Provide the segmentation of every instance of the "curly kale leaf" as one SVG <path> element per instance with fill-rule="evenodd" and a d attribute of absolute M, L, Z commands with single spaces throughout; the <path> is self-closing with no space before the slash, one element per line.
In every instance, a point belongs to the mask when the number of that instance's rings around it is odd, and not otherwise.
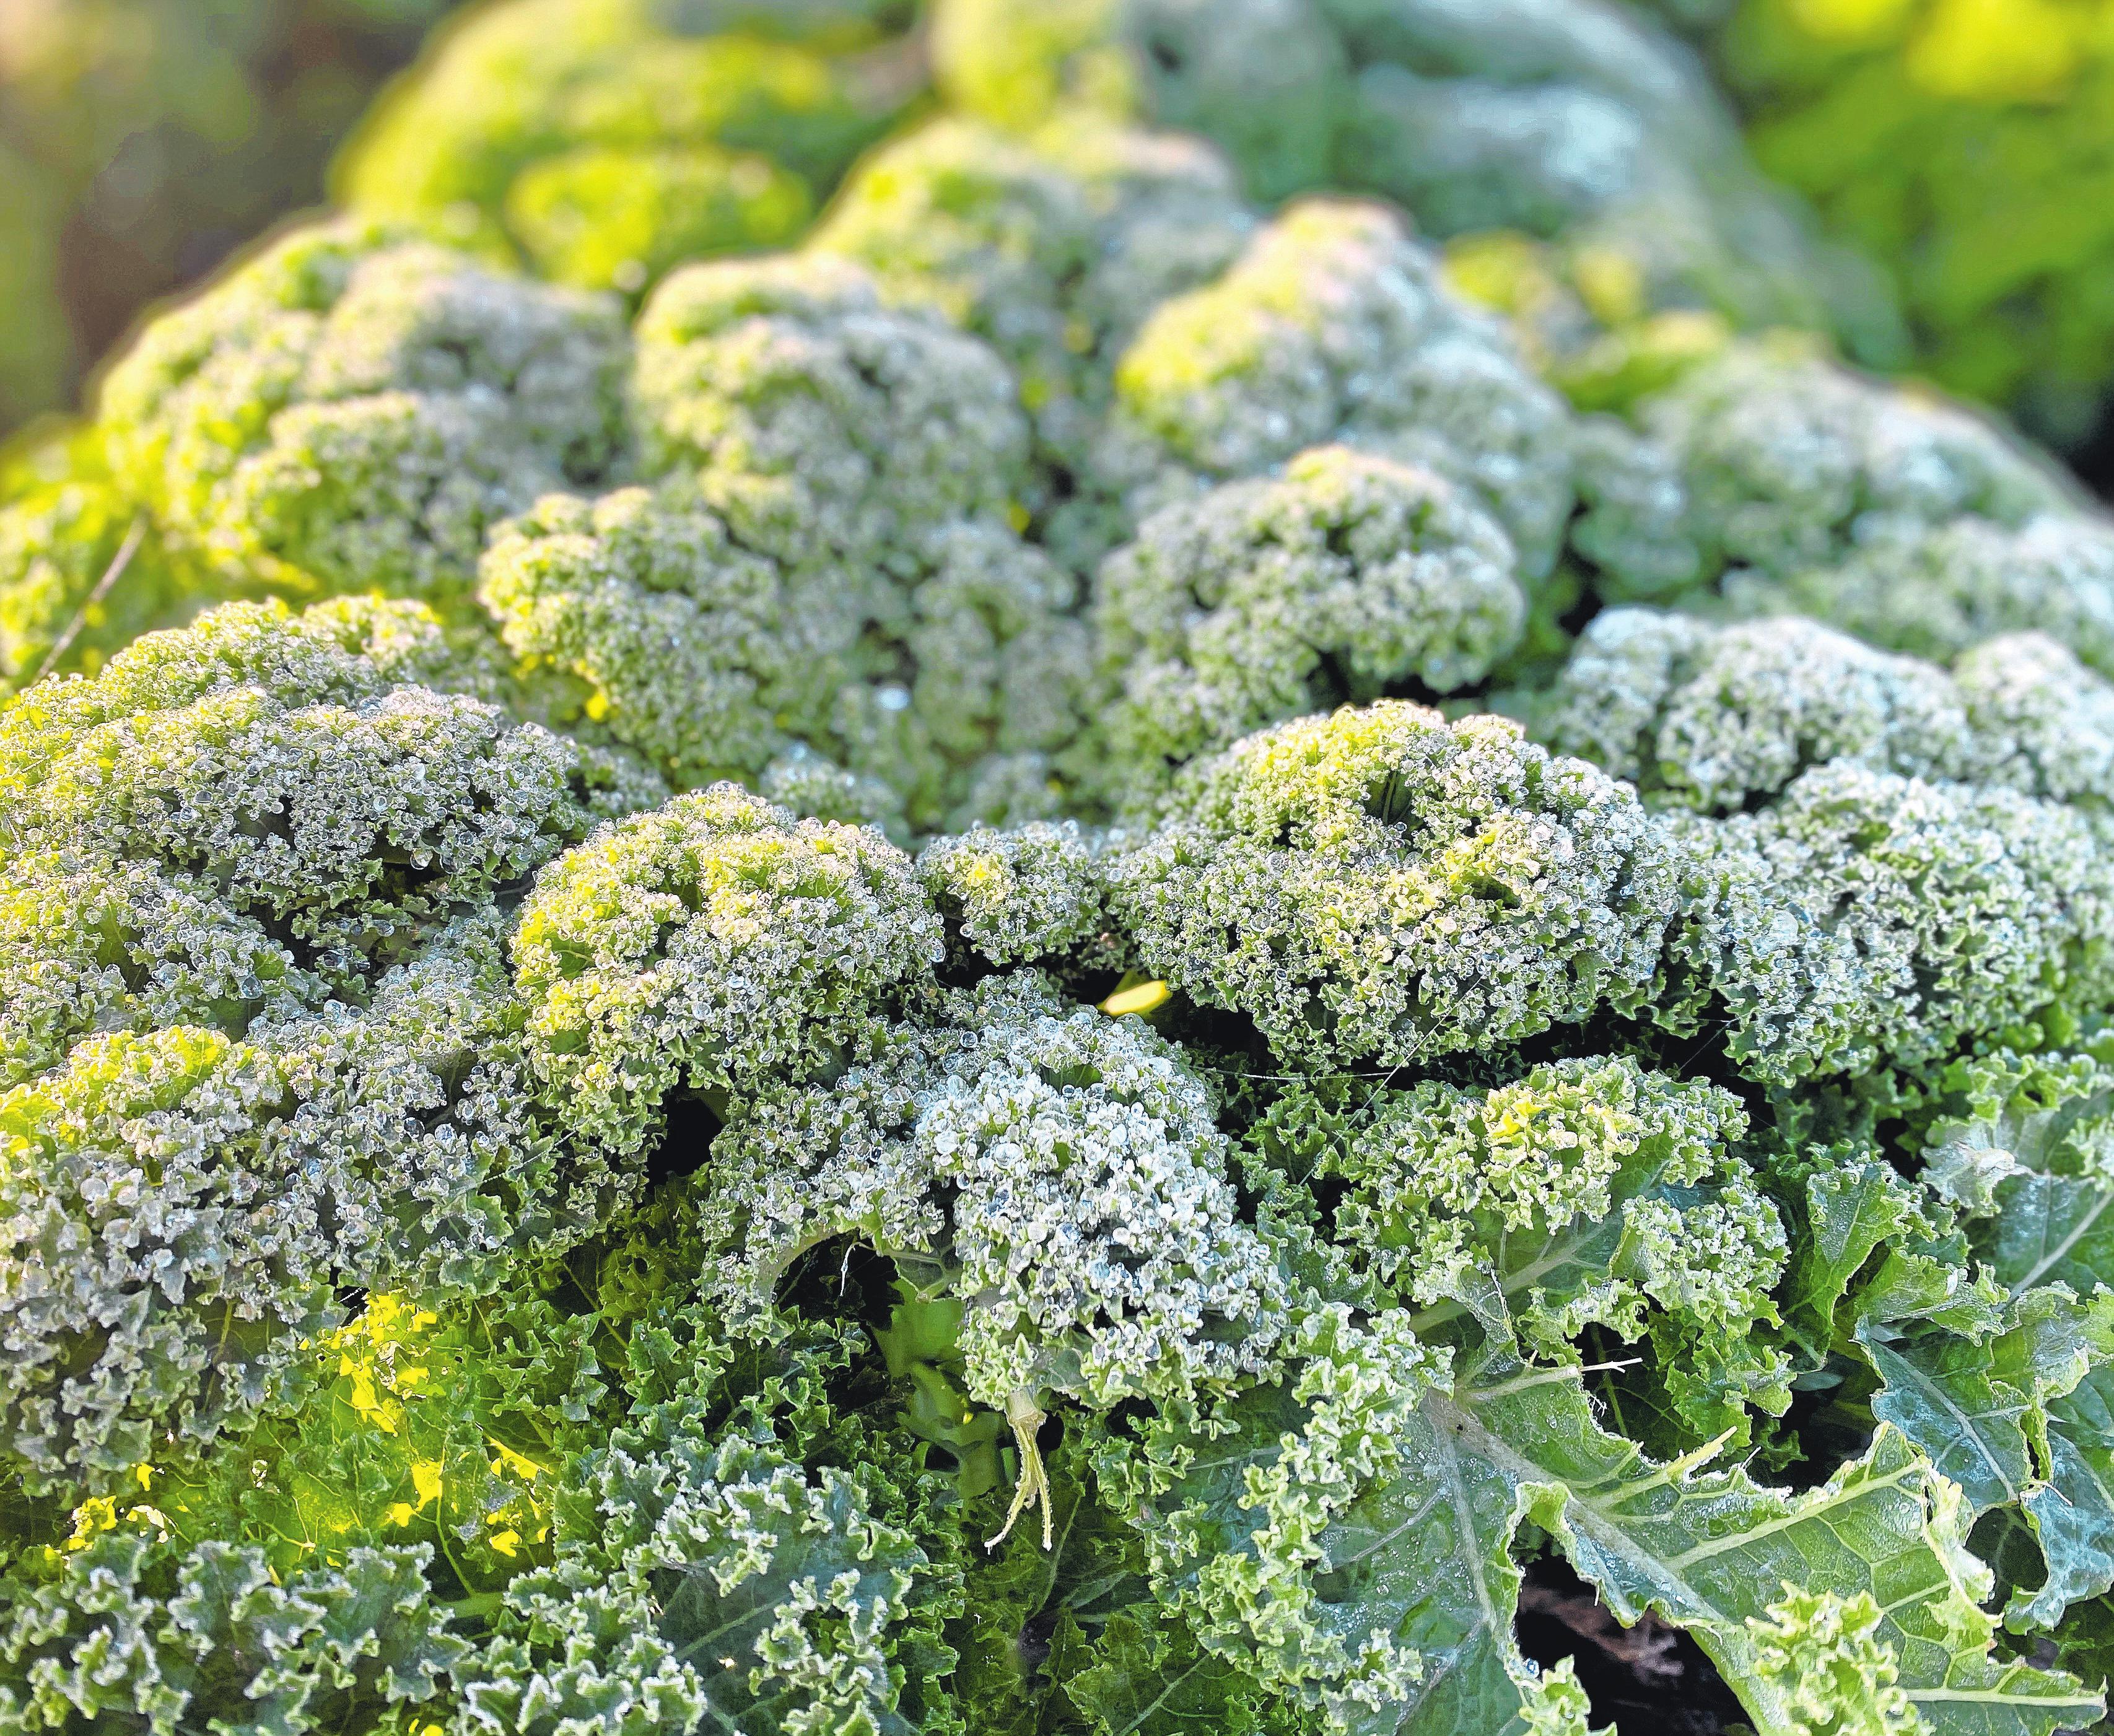
<path fill-rule="evenodd" d="M 579 1459 L 553 1497 L 551 1563 L 509 1585 L 490 1640 L 460 1674 L 463 1730 L 583 1736 L 588 1729 L 644 1734 L 674 1725 L 754 1735 L 855 1729 L 899 1736 L 922 1729 L 955 1729 L 945 1679 L 956 1660 L 943 1629 L 961 1610 L 960 1573 L 910 1440 L 836 1405 L 830 1390 L 850 1359 L 850 1341 L 825 1333 L 767 1341 L 706 1363 L 684 1393 L 639 1411 Z"/>
<path fill-rule="evenodd" d="M 1388 1405 L 1385 1447 L 1361 1464 L 1334 1503 L 1302 1474 L 1339 1435 L 1336 1401 L 1296 1389 L 1257 1388 L 1213 1417 L 1114 1445 L 1110 1469 L 1152 1505 L 1148 1542 L 1162 1598 L 1207 1612 L 1202 1637 L 1322 1709 L 1335 1729 L 1404 1736 L 1544 1728 L 1554 1683 L 1521 1658 L 1512 1639 L 1521 1527 L 1539 1526 L 1626 1624 L 1651 1610 L 1691 1633 L 1765 1728 L 1794 1728 L 1806 1671 L 1786 1662 L 1786 1647 L 1814 1644 L 1791 1633 L 1802 1588 L 1875 1606 L 1850 1620 L 1866 1682 L 1895 1684 L 1932 1731 L 2048 1733 L 2096 1717 L 2102 1702 L 2071 1679 L 2008 1661 L 1994 1649 L 1989 1573 L 1965 1548 L 1969 1512 L 1955 1487 L 1891 1427 L 1825 1484 L 1799 1494 L 1756 1486 L 1743 1472 L 1706 1470 L 1707 1451 L 1662 1464 L 1600 1425 L 1576 1371 L 1536 1368 L 1502 1352 L 1468 1359 L 1451 1374 L 1402 1385 Z M 1252 1601 L 1258 1579 L 1219 1564 L 1257 1560 L 1284 1573 L 1266 1603 Z M 1268 1540 L 1275 1556 L 1238 1555 L 1242 1537 Z M 1282 1552 L 1286 1536 L 1302 1539 L 1297 1557 Z"/>
<path fill-rule="evenodd" d="M 284 1736 L 373 1725 L 397 1707 L 430 1702 L 470 1650 L 445 1610 L 436 1607 L 423 1574 L 431 1553 L 425 1546 L 350 1550 L 340 1564 L 275 1578 L 259 1550 L 210 1541 L 182 1551 L 136 1536 L 105 1535 L 76 1553 L 8 1575 L 6 1614 L 0 1616 L 0 1722 L 17 1731 L 126 1728 L 163 1736 L 212 1729 L 234 1736 Z"/>

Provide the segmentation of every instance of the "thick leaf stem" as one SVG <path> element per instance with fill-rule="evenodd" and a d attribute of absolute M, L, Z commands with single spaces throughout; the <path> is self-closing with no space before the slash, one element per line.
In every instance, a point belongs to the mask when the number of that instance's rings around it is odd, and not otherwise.
<path fill-rule="evenodd" d="M 1047 1417 L 1027 1388 L 1017 1388 L 1009 1395 L 1005 1413 L 1014 1432 L 1021 1461 L 1014 1494 L 1004 1525 L 986 1544 L 992 1550 L 1005 1540 L 1021 1514 L 1040 1505 L 1043 1523 L 1043 1546 L 1046 1551 L 1054 1550 L 1054 1511 L 1047 1473 L 1037 1444 L 1037 1433 Z"/>

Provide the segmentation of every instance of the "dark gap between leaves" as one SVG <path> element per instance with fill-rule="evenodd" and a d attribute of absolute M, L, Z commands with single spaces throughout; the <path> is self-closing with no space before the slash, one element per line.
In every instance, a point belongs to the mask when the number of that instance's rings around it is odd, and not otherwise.
<path fill-rule="evenodd" d="M 1546 1670 L 1568 1656 L 1590 1702 L 1590 1725 L 1612 1724 L 1618 1736 L 1719 1736 L 1746 1725 L 1746 1715 L 1717 1670 L 1690 1636 L 1650 1615 L 1626 1629 L 1599 1601 L 1595 1592 L 1560 1556 L 1539 1557 L 1526 1565 L 1514 1632 L 1522 1652 Z"/>

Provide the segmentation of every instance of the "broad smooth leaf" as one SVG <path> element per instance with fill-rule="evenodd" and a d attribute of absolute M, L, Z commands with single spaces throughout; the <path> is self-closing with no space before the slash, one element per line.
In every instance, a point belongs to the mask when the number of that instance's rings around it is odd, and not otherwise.
<path fill-rule="evenodd" d="M 1955 1336 L 1940 1335 L 1898 1345 L 1875 1341 L 1865 1344 L 1867 1353 L 1884 1384 L 1871 1402 L 1874 1415 L 1897 1428 L 1929 1456 L 1935 1469 L 1960 1486 L 1974 1514 L 2017 1501 L 2036 1479 L 2026 1429 L 2030 1396 L 1993 1377 L 1993 1347 Z"/>
<path fill-rule="evenodd" d="M 2095 1178 L 2027 1172 L 2006 1180 L 1997 1187 L 1997 1214 L 1974 1226 L 1974 1249 L 2000 1284 L 2014 1297 L 2043 1285 L 2065 1284 L 2082 1297 L 2114 1276 L 2114 1186 Z"/>
<path fill-rule="evenodd" d="M 1878 1632 L 1897 1660 L 1901 1683 L 1932 1731 L 1970 1736 L 2042 1736 L 2098 1717 L 2102 1700 L 2068 1678 L 1998 1657 L 1993 1652 L 1993 1621 L 1977 1606 L 1988 1591 L 1988 1574 L 1965 1549 L 1967 1517 L 1962 1497 L 1895 1428 L 1883 1424 L 1868 1453 L 1819 1488 L 1797 1494 L 1756 1486 L 1742 1473 L 1700 1473 L 1652 1464 L 1631 1444 L 1599 1430 L 1576 1384 L 1525 1370 L 1429 1400 L 1425 1414 L 1451 1434 L 1462 1456 L 1483 1462 L 1517 1491 L 1531 1516 L 1556 1536 L 1572 1564 L 1625 1623 L 1651 1609 L 1693 1634 L 1763 1729 L 1782 1728 L 1788 1718 L 1780 1681 L 1760 1671 L 1756 1625 L 1787 1586 L 1871 1597 L 1886 1614 Z"/>
<path fill-rule="evenodd" d="M 2092 1721 L 2102 1702 L 2072 1679 L 1996 1656 L 1988 1571 L 1965 1548 L 1971 1514 L 1961 1492 L 1894 1428 L 1883 1424 L 1868 1453 L 1821 1487 L 1797 1493 L 1756 1486 L 1744 1472 L 1707 1470 L 1708 1450 L 1665 1465 L 1601 1427 L 1577 1369 L 1530 1366 L 1506 1354 L 1467 1364 L 1452 1381 L 1429 1386 L 1395 1423 L 1395 1464 L 1335 1512 L 1320 1532 L 1302 1621 L 1317 1640 L 1352 1655 L 1376 1633 L 1419 1663 L 1407 1690 L 1337 1714 L 1355 1736 L 1516 1736 L 1530 1729 L 1546 1686 L 1512 1636 L 1521 1575 L 1514 1553 L 1528 1522 L 1542 1528 L 1626 1624 L 1651 1610 L 1694 1635 L 1763 1729 L 1786 1728 L 1790 1714 L 1782 1670 L 1764 1670 L 1764 1624 L 1788 1588 L 1869 1599 L 1883 1613 L 1876 1636 L 1897 1663 L 1900 1685 L 1936 1736 L 2038 1736 Z M 1211 1554 L 1239 1548 L 1248 1492 L 1302 1450 L 1301 1411 L 1282 1388 L 1261 1387 L 1233 1403 L 1209 1438 L 1195 1437 L 1171 1491 L 1185 1528 L 1197 1523 Z"/>

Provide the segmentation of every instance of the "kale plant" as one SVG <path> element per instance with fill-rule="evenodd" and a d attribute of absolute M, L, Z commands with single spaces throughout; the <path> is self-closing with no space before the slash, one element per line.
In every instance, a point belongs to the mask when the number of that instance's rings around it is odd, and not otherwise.
<path fill-rule="evenodd" d="M 972 104 L 890 139 L 851 167 L 887 7 L 670 3 L 479 14 L 369 136 L 405 205 L 295 229 L 141 333 L 61 465 L 0 523 L 24 659 L 86 597 L 98 633 L 0 714 L 0 1731 L 911 1736 L 1581 1736 L 1608 1718 L 1580 1661 L 1533 1641 L 1520 1615 L 1567 1574 L 1642 1646 L 1688 1646 L 1769 1736 L 2048 1736 L 2101 1723 L 2114 1612 L 2114 528 L 2000 423 L 1842 363 L 1819 341 L 1646 320 L 1565 350 L 1483 304 L 1386 193 L 1453 227 L 1592 221 L 1681 248 L 1650 291 L 1677 312 L 1704 262 L 1793 244 L 1675 51 L 1595 3 L 1507 7 L 1505 28 L 1438 4 L 1153 3 L 940 8 L 934 48 Z M 553 185 L 616 225 L 772 151 L 840 193 L 800 245 L 728 255 L 719 232 L 677 235 L 625 281 L 545 244 Z M 717 107 L 675 105 L 676 43 L 716 68 Z"/>

